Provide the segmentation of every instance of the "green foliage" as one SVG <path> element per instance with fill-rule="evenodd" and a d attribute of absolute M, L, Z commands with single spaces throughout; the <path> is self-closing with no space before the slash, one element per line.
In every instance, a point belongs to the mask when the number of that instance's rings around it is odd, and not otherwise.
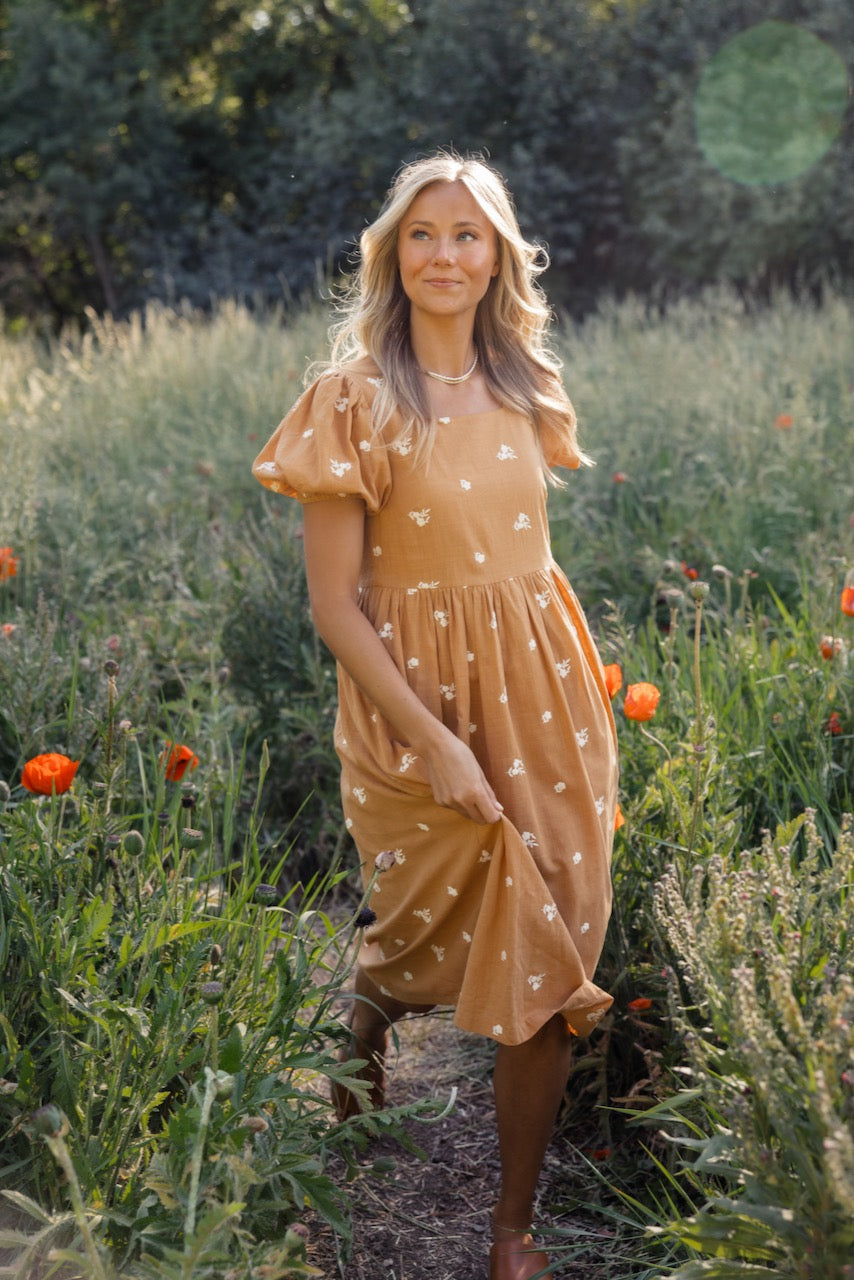
<path fill-rule="evenodd" d="M 826 1276 L 830 1280 L 844 1280 L 854 1246 L 854 1142 L 852 1138 L 852 1052 L 854 1048 L 854 988 L 851 981 L 854 892 L 854 840 L 849 826 L 843 831 L 831 860 L 810 816 L 803 815 L 752 850 L 710 858 L 686 879 L 670 869 L 658 885 L 655 912 L 679 965 L 685 995 L 673 987 L 677 1024 L 683 1028 L 690 1063 L 701 1094 L 707 1134 L 674 1138 L 692 1153 L 687 1176 L 704 1200 L 698 1212 L 673 1221 L 664 1230 L 713 1262 L 687 1263 L 671 1274 L 681 1280 L 707 1275 L 729 1280 L 744 1275 Z M 684 1121 L 678 1097 L 655 1113 L 656 1121 L 679 1127 Z"/>

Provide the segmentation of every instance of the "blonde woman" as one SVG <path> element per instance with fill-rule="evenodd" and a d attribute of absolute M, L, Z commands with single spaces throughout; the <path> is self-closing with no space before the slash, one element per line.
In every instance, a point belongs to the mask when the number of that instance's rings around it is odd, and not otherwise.
<path fill-rule="evenodd" d="M 484 162 L 442 153 L 402 168 L 378 217 L 360 238 L 360 267 L 324 373 L 309 386 L 257 458 L 253 471 L 263 485 L 303 502 L 306 571 L 315 626 L 339 663 L 339 706 L 334 742 L 341 761 L 343 808 L 367 880 L 378 860 L 389 869 L 378 879 L 356 976 L 350 1053 L 363 1059 L 373 1106 L 383 1105 L 386 1032 L 406 1012 L 450 1004 L 459 1026 L 495 1041 L 494 1088 L 501 1170 L 489 1264 L 491 1280 L 546 1278 L 549 1260 L 530 1235 L 537 1181 L 571 1063 L 573 1037 L 588 1035 L 612 1001 L 593 981 L 610 911 L 610 856 L 616 806 L 616 739 L 602 668 L 575 595 L 550 553 L 545 490 L 552 468 L 579 466 L 575 415 L 546 342 L 549 312 L 536 280 L 544 255 L 523 239 L 504 180 Z M 336 1100 L 342 1118 L 358 1108 L 353 1093 L 339 1089 Z"/>

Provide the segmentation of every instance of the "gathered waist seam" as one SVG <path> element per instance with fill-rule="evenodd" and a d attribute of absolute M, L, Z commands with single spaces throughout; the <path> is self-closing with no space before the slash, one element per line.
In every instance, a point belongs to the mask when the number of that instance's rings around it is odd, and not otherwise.
<path fill-rule="evenodd" d="M 380 590 L 401 592 L 406 594 L 439 593 L 450 591 L 474 590 L 494 587 L 546 573 L 551 573 L 556 567 L 556 562 L 552 559 L 547 563 L 538 567 L 492 580 L 467 583 L 451 583 L 439 581 L 422 581 L 415 583 L 387 583 L 374 580 L 363 581 L 359 585 L 359 591 Z"/>

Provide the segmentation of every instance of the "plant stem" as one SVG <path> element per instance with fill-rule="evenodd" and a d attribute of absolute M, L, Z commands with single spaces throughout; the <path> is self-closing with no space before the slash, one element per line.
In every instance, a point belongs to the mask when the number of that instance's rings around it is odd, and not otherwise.
<path fill-rule="evenodd" d="M 184 1242 L 185 1252 L 189 1251 L 191 1241 L 195 1230 L 196 1212 L 202 1160 L 211 1109 L 216 1095 L 217 1086 L 216 1073 L 206 1066 L 206 1085 L 201 1108 L 198 1131 L 192 1154 L 190 1183 L 184 1229 Z"/>
<path fill-rule="evenodd" d="M 91 1231 L 84 1206 L 81 1190 L 74 1165 L 64 1139 L 60 1136 L 46 1136 L 45 1140 L 54 1158 L 62 1169 L 67 1181 L 74 1216 L 81 1234 L 86 1252 L 89 1258 L 91 1269 L 90 1273 L 94 1280 L 109 1280 L 96 1243 Z"/>
<path fill-rule="evenodd" d="M 701 645 L 703 601 L 698 597 L 695 601 L 695 616 L 693 662 L 693 671 L 695 714 L 693 749 L 694 753 L 694 784 L 690 831 L 687 847 L 688 855 L 693 850 L 702 802 L 701 787 L 702 760 L 705 754 L 701 681 Z"/>

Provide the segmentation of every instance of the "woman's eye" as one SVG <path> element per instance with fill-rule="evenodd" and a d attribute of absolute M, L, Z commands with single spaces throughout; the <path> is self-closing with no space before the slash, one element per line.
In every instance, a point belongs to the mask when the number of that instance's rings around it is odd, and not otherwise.
<path fill-rule="evenodd" d="M 463 239 L 476 240 L 476 234 L 470 231 L 464 231 L 460 233 L 458 238 L 462 240 Z"/>

